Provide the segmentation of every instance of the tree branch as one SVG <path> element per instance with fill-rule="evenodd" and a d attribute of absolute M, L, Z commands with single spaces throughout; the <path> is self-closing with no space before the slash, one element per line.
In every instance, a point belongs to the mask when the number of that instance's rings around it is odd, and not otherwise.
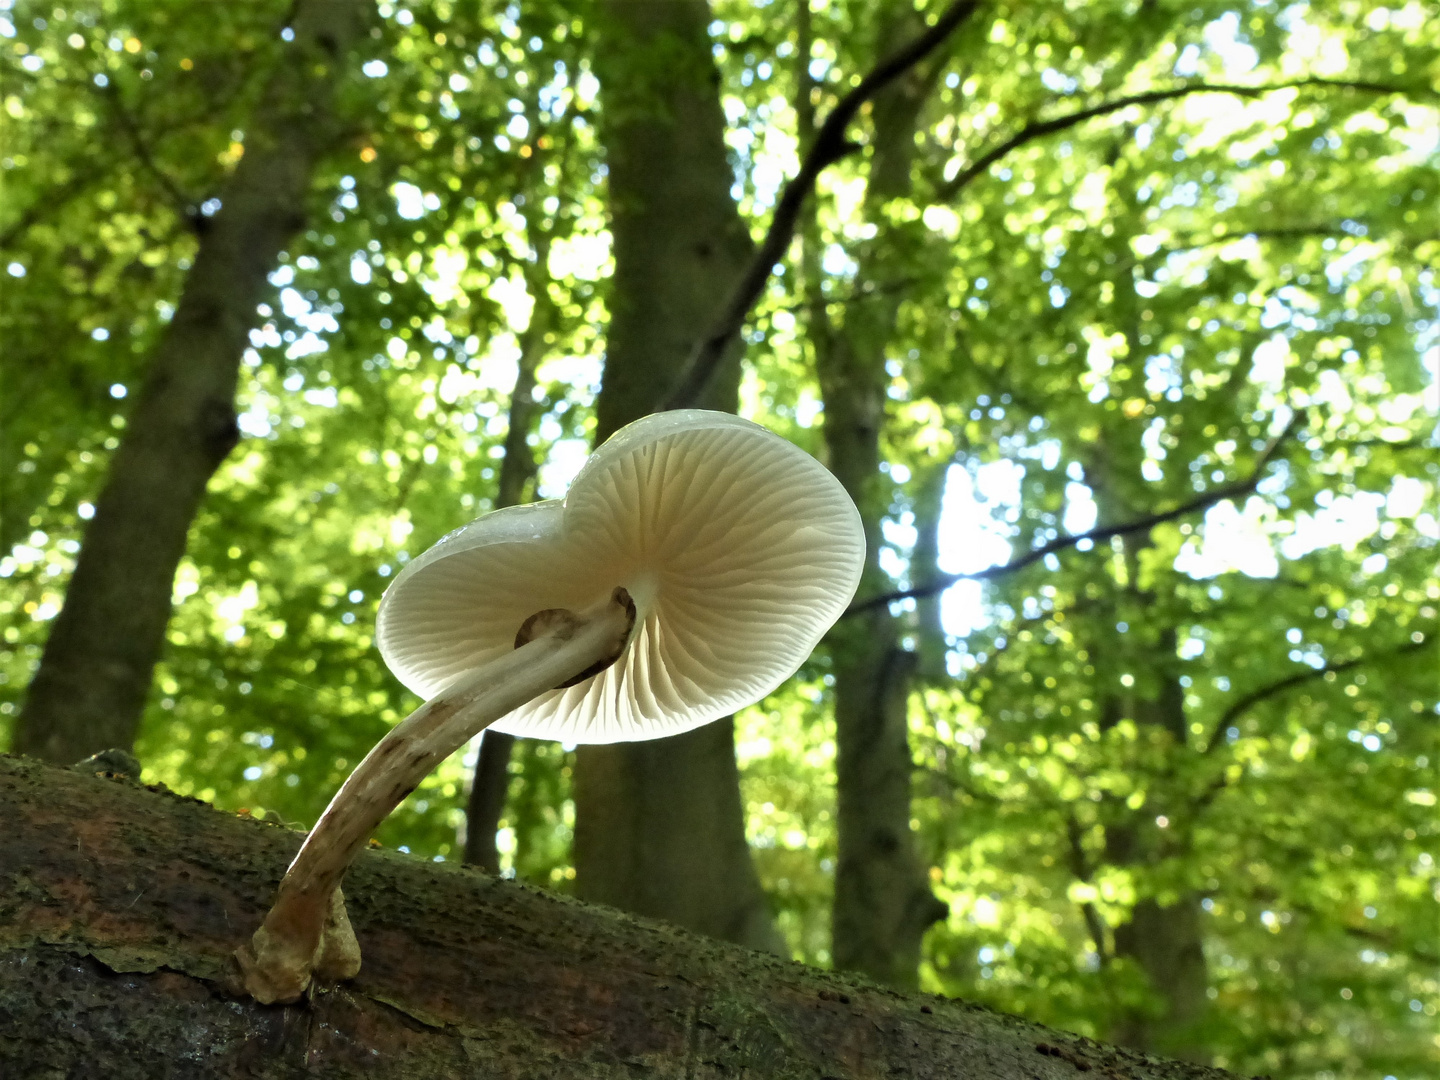
<path fill-rule="evenodd" d="M 1189 515 L 1226 499 L 1252 494 L 1263 478 L 1265 470 L 1282 444 L 1300 424 L 1301 414 L 1296 413 L 1284 430 L 1262 451 L 1251 474 L 1244 480 L 1212 490 L 1173 509 L 1121 524 L 1097 528 L 1084 533 L 1061 536 L 1006 563 L 975 572 L 946 574 L 920 585 L 870 598 L 854 604 L 841 615 L 842 620 L 907 598 L 924 598 L 938 593 L 963 580 L 989 580 L 1010 574 L 1085 541 L 1095 542 L 1121 535 L 1147 531 L 1154 527 Z"/>
<path fill-rule="evenodd" d="M 1219 93 L 1248 98 L 1256 98 L 1279 90 L 1315 86 L 1360 90 L 1385 94 L 1426 93 L 1423 88 L 1411 88 L 1367 82 L 1355 82 L 1310 78 L 1266 86 L 1247 86 L 1223 84 L 1189 83 L 1161 90 L 1152 90 L 1120 98 L 1048 120 L 1031 122 L 1014 135 L 985 153 L 936 190 L 935 202 L 949 201 L 997 161 L 1027 143 L 1075 126 L 1088 120 L 1120 111 L 1133 105 L 1153 104 L 1199 93 Z"/>
<path fill-rule="evenodd" d="M 1209 755 L 1222 741 L 1222 735 L 1233 722 L 1256 705 L 1296 687 L 1323 678 L 1327 675 L 1349 670 L 1425 648 L 1428 641 L 1423 638 L 1418 642 L 1408 643 L 1387 652 L 1362 654 L 1345 661 L 1330 663 L 1318 668 L 1311 668 L 1252 690 L 1235 700 L 1220 717 L 1209 741 L 1202 751 L 1202 755 Z"/>
<path fill-rule="evenodd" d="M 975 0 L 955 0 L 930 29 L 880 63 L 848 94 L 842 98 L 823 123 L 797 174 L 787 183 L 776 208 L 766 237 L 711 328 L 695 346 L 683 375 L 663 405 L 662 410 L 686 408 L 698 398 L 726 351 L 743 329 L 746 318 L 761 295 L 775 266 L 791 243 L 802 205 L 824 169 L 862 148 L 846 138 L 845 131 L 862 106 L 939 46 L 977 7 Z"/>
<path fill-rule="evenodd" d="M 99 169 L 91 171 L 76 171 L 69 179 L 59 186 L 46 191 L 29 206 L 7 227 L 0 234 L 0 251 L 7 250 L 28 230 L 49 215 L 56 212 L 101 176 Z"/>
<path fill-rule="evenodd" d="M 179 187 L 177 183 L 157 164 L 144 137 L 134 119 L 127 109 L 115 85 L 111 84 L 102 91 L 102 95 L 109 104 L 113 113 L 131 144 L 136 157 L 144 170 L 152 175 L 168 197 L 176 210 L 194 225 L 198 203 Z"/>

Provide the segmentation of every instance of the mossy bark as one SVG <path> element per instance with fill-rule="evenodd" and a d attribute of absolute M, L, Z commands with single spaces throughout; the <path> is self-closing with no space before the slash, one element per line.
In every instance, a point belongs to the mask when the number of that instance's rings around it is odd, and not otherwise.
<path fill-rule="evenodd" d="M 684 370 L 688 357 L 748 262 L 752 244 L 729 191 L 734 178 L 724 142 L 724 120 L 708 32 L 709 10 L 704 0 L 612 0 L 597 9 L 597 74 L 600 80 L 615 267 L 607 298 L 611 315 L 602 388 L 597 401 L 597 444 L 619 427 L 658 408 Z M 731 721 L 726 719 L 677 737 L 647 743 L 579 748 L 575 770 L 577 895 L 753 947 L 781 947 L 746 846 Z M 697 405 L 733 412 L 737 402 L 739 350 L 722 363 Z"/>
<path fill-rule="evenodd" d="M 281 247 L 303 226 L 313 167 L 339 134 L 331 103 L 350 50 L 371 6 L 366 0 L 298 0 L 293 9 L 294 39 L 269 83 L 248 134 L 245 155 L 221 193 L 222 207 L 213 218 L 197 218 L 200 243 L 174 316 L 155 352 L 85 534 L 77 563 L 14 732 L 12 750 L 67 764 L 107 748 L 132 746 L 170 615 L 174 575 L 209 479 L 238 441 L 234 400 L 240 364 L 256 311 Z"/>
<path fill-rule="evenodd" d="M 1109 1048 L 956 1002 L 888 990 L 487 876 L 477 870 L 380 851 L 364 851 L 347 878 L 347 901 L 366 960 L 358 979 L 290 1006 L 263 1006 L 236 993 L 231 953 L 258 925 L 301 835 L 132 783 L 0 756 L 0 1020 L 0 1076 L 31 1079 L 90 1075 L 122 1080 L 330 1077 L 636 1078 L 958 1078 L 1066 1080 L 1080 1070 L 1127 1080 L 1219 1080 L 1225 1073 Z"/>

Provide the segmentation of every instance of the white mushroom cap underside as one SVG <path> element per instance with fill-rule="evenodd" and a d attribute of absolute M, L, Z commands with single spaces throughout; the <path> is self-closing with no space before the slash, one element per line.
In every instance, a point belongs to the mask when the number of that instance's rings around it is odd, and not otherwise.
<path fill-rule="evenodd" d="M 865 545 L 859 514 L 837 480 L 805 452 L 755 424 L 726 414 L 689 410 L 649 416 L 617 432 L 584 466 L 565 499 L 497 511 L 453 532 L 407 566 L 388 590 L 380 607 L 376 639 L 386 662 L 408 688 L 430 698 L 463 673 L 512 649 L 518 627 L 534 612 L 549 608 L 585 609 L 622 584 L 635 596 L 642 616 L 624 653 L 613 666 L 573 687 L 546 692 L 492 726 L 499 731 L 578 743 L 611 743 L 678 734 L 728 714 L 765 696 L 794 672 L 850 601 L 860 577 Z"/>

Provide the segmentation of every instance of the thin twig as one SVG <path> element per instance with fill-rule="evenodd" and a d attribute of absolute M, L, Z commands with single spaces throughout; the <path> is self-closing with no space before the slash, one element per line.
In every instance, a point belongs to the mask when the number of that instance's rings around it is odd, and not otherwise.
<path fill-rule="evenodd" d="M 1091 119 L 1120 111 L 1133 105 L 1151 104 L 1199 93 L 1218 93 L 1253 98 L 1281 90 L 1317 86 L 1390 94 L 1423 93 L 1421 89 L 1366 82 L 1354 82 L 1310 78 L 1276 84 L 1259 86 L 1195 83 L 1130 95 L 1051 119 L 1029 123 L 1014 135 L 985 153 L 936 190 L 935 202 L 950 200 L 996 162 L 1024 144 L 1072 127 Z"/>
<path fill-rule="evenodd" d="M 663 411 L 693 406 L 732 342 L 738 337 L 753 306 L 760 297 L 775 266 L 791 243 L 802 206 L 823 170 L 862 148 L 846 138 L 845 131 L 862 106 L 939 46 L 977 7 L 975 0 L 955 0 L 930 29 L 880 63 L 836 105 L 823 124 L 796 174 L 786 185 L 774 213 L 767 235 L 709 331 L 699 340 L 674 391 L 664 400 Z"/>
<path fill-rule="evenodd" d="M 946 574 L 920 585 L 870 598 L 854 604 L 841 615 L 846 618 L 905 599 L 929 597 L 963 580 L 988 580 L 1008 575 L 1085 541 L 1097 541 L 1148 530 L 1158 525 L 1181 518 L 1226 499 L 1253 493 L 1263 477 L 1265 470 L 1281 445 L 1301 422 L 1302 414 L 1297 412 L 1286 427 L 1263 451 L 1250 475 L 1244 480 L 1209 491 L 1195 499 L 1170 510 L 1125 523 L 1097 528 L 1084 533 L 1062 536 L 1006 563 L 975 572 Z"/>

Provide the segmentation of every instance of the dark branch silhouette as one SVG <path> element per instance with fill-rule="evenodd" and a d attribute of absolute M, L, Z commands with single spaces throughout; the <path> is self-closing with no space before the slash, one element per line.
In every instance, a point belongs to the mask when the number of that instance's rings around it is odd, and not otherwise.
<path fill-rule="evenodd" d="M 1317 668 L 1308 668 L 1295 674 L 1249 691 L 1234 701 L 1221 716 L 1208 743 L 1201 753 L 1208 755 L 1223 741 L 1224 732 L 1241 716 L 1260 703 L 1302 685 L 1321 679 L 1330 674 L 1335 674 L 1422 649 L 1432 642 L 1422 637 L 1421 641 L 1408 643 L 1389 651 L 1377 653 L 1363 653 L 1348 660 L 1329 663 Z"/>
<path fill-rule="evenodd" d="M 1130 95 L 1046 120 L 1030 122 L 1014 135 L 986 152 L 937 189 L 934 201 L 941 202 L 951 199 L 999 160 L 1029 142 L 1073 127 L 1090 119 L 1114 113 L 1134 105 L 1152 104 L 1200 93 L 1216 93 L 1255 98 L 1281 90 L 1316 86 L 1388 94 L 1416 93 L 1429 96 L 1433 93 L 1422 88 L 1413 88 L 1368 82 L 1310 78 L 1270 85 L 1250 86 L 1222 84 L 1192 83 Z"/>
<path fill-rule="evenodd" d="M 819 130 L 796 175 L 785 186 L 765 238 L 710 330 L 697 343 L 681 378 L 661 408 L 665 410 L 684 408 L 696 402 L 721 359 L 743 328 L 746 318 L 762 293 L 776 263 L 780 261 L 791 242 L 802 206 L 822 170 L 862 148 L 846 138 L 845 130 L 865 103 L 931 53 L 977 8 L 974 0 L 956 0 L 926 32 L 882 61 L 836 105 Z"/>
<path fill-rule="evenodd" d="M 1184 517 L 1226 499 L 1253 493 L 1263 477 L 1265 470 L 1282 444 L 1301 422 L 1302 414 L 1296 413 L 1284 430 L 1262 451 L 1251 474 L 1242 481 L 1216 488 L 1178 507 L 1129 522 L 1097 528 L 1084 533 L 1062 536 L 1003 564 L 974 572 L 942 575 L 923 584 L 874 597 L 853 604 L 840 618 L 846 618 L 902 600 L 932 596 L 961 581 L 968 580 L 988 580 L 1008 575 L 1085 541 L 1099 541 L 1122 535 L 1147 531 L 1158 525 Z"/>
<path fill-rule="evenodd" d="M 139 126 L 125 105 L 117 86 L 111 84 L 102 89 L 102 95 L 131 145 L 136 158 L 144 171 L 148 172 L 159 185 L 175 209 L 195 226 L 197 201 L 184 191 L 157 163 Z"/>
<path fill-rule="evenodd" d="M 26 232 L 35 225 L 57 211 L 101 177 L 99 169 L 90 171 L 78 171 L 61 185 L 46 192 L 29 206 L 7 227 L 0 234 L 0 250 L 8 250 Z"/>

